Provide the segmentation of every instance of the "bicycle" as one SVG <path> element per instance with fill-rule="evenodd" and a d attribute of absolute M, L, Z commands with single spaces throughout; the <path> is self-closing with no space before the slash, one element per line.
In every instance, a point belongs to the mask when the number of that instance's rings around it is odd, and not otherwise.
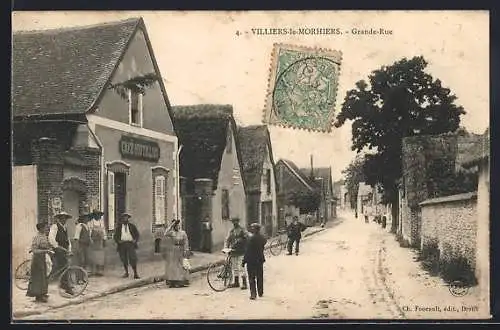
<path fill-rule="evenodd" d="M 56 271 L 51 272 L 48 276 L 48 281 L 50 282 L 57 279 L 59 284 L 59 293 L 62 297 L 71 298 L 77 297 L 83 293 L 88 284 L 88 273 L 84 268 L 70 264 L 70 257 L 74 255 L 65 249 L 59 248 L 65 251 L 68 262 L 61 268 Z M 14 278 L 15 286 L 22 290 L 27 290 L 31 274 L 31 258 L 24 261 L 16 268 Z M 67 279 L 68 286 L 71 290 L 64 289 L 63 279 Z M 32 253 L 31 249 L 29 252 Z"/>
<path fill-rule="evenodd" d="M 221 251 L 228 256 L 226 258 L 222 264 L 218 263 L 214 263 L 209 266 L 207 273 L 207 281 L 211 289 L 217 292 L 221 292 L 227 289 L 230 284 L 231 284 L 233 276 L 232 275 L 232 267 L 231 252 L 234 250 L 226 248 Z"/>
<path fill-rule="evenodd" d="M 274 256 L 278 256 L 286 246 L 288 239 L 283 236 L 287 233 L 286 230 L 281 230 L 279 231 L 278 232 L 278 236 L 270 240 L 269 247 L 267 248 L 272 255 Z"/>

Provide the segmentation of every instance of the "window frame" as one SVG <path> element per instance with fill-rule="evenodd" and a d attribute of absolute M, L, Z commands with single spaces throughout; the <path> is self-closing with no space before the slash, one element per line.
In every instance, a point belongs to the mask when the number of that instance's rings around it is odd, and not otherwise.
<path fill-rule="evenodd" d="M 170 171 L 168 169 L 161 167 L 154 167 L 151 172 L 152 178 L 152 219 L 151 224 L 153 233 L 159 228 L 163 228 L 167 223 L 169 199 L 168 197 L 169 185 L 169 175 Z M 163 220 L 158 219 L 157 215 L 158 189 L 158 179 L 163 182 L 163 186 L 162 190 L 163 194 Z"/>
<path fill-rule="evenodd" d="M 128 92 L 129 124 L 133 126 L 142 127 L 143 127 L 143 94 L 139 92 L 131 91 L 133 90 L 129 89 Z M 137 94 L 137 103 L 138 117 L 138 122 L 133 122 L 132 117 L 133 119 L 132 112 L 133 107 L 132 104 L 132 96 L 133 94 Z"/>

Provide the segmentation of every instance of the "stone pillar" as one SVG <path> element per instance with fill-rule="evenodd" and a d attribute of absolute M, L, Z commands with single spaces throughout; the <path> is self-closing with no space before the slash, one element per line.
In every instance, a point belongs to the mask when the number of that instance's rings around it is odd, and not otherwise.
<path fill-rule="evenodd" d="M 95 201 L 100 201 L 100 184 L 101 168 L 100 159 L 101 153 L 100 149 L 96 148 L 86 147 L 73 148 L 84 158 L 86 163 L 86 167 L 84 171 L 84 178 L 88 184 L 88 189 L 86 197 L 86 202 L 93 207 L 98 208 L 103 208 Z"/>
<path fill-rule="evenodd" d="M 63 180 L 63 170 L 62 147 L 60 142 L 52 138 L 43 137 L 32 141 L 32 154 L 33 162 L 37 167 L 38 210 L 39 217 L 38 221 L 51 223 L 53 215 L 51 211 L 51 204 L 54 199 L 59 198 L 62 202 L 62 193 L 61 184 Z"/>

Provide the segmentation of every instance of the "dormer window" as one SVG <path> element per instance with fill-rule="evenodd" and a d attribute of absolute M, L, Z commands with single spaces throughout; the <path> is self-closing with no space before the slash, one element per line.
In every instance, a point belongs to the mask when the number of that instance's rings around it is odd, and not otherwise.
<path fill-rule="evenodd" d="M 143 115 L 143 94 L 137 91 L 130 90 L 128 91 L 129 97 L 129 121 L 130 125 L 138 126 L 142 127 Z"/>

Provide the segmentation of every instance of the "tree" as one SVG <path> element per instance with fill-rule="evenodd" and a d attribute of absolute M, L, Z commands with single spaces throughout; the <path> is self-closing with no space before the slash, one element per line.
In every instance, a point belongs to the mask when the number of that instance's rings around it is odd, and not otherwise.
<path fill-rule="evenodd" d="M 384 66 L 372 72 L 368 78 L 369 84 L 363 80 L 357 82 L 355 88 L 347 92 L 340 112 L 335 123 L 335 127 L 341 127 L 347 120 L 352 121 L 352 149 L 359 153 L 366 148 L 377 151 L 372 155 L 367 155 L 365 159 L 364 173 L 368 185 L 380 184 L 383 190 L 383 201 L 392 203 L 393 225 L 391 229 L 394 233 L 398 225 L 398 186 L 398 182 L 402 175 L 402 141 L 404 137 L 416 135 L 432 135 L 455 131 L 459 126 L 460 118 L 465 112 L 463 108 L 454 104 L 457 98 L 449 89 L 443 87 L 439 79 L 435 79 L 429 74 L 424 71 L 428 64 L 422 56 L 416 56 L 409 60 L 405 57 L 389 66 Z"/>
<path fill-rule="evenodd" d="M 318 191 L 315 190 L 310 192 L 300 192 L 302 191 L 291 192 L 288 196 L 288 202 L 295 206 L 295 207 L 299 208 L 301 213 L 311 213 L 317 211 L 319 207 L 320 203 L 321 196 Z"/>
<path fill-rule="evenodd" d="M 346 187 L 349 197 L 350 207 L 354 209 L 356 207 L 358 191 L 359 187 L 359 183 L 365 181 L 364 168 L 364 158 L 360 153 L 351 162 L 342 172 L 344 176 Z"/>

